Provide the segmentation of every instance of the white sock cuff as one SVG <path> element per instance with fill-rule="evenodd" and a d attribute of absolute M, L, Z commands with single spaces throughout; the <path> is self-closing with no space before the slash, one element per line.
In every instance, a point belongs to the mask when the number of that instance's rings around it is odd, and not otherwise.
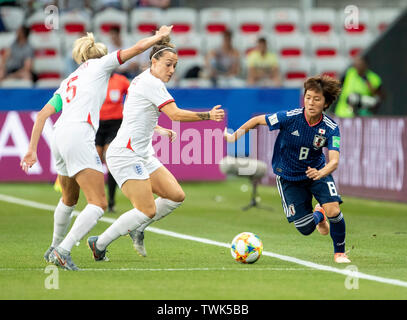
<path fill-rule="evenodd" d="M 100 207 L 96 205 L 92 204 L 87 204 L 87 206 L 83 209 L 85 210 L 87 208 L 91 208 L 96 211 L 98 215 L 98 219 L 99 219 L 103 216 L 104 212 L 104 210 Z"/>
<path fill-rule="evenodd" d="M 75 209 L 76 205 L 70 206 L 65 205 L 63 202 L 62 198 L 60 198 L 60 200 L 58 204 L 59 207 L 63 210 L 67 212 L 69 211 L 73 212 L 72 211 Z"/>

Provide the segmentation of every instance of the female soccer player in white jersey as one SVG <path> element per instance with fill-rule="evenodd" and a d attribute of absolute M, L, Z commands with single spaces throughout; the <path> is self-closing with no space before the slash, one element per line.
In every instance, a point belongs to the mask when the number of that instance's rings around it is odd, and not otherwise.
<path fill-rule="evenodd" d="M 55 210 L 54 217 L 54 230 L 52 244 L 43 257 L 48 261 L 68 270 L 78 270 L 77 266 L 73 263 L 70 252 L 74 244 L 79 241 L 95 226 L 98 220 L 103 214 L 107 206 L 104 188 L 104 177 L 101 161 L 97 153 L 95 145 L 95 134 L 99 125 L 99 112 L 105 98 L 109 79 L 112 71 L 121 64 L 149 48 L 168 35 L 173 27 L 162 26 L 155 35 L 138 41 L 133 47 L 108 54 L 106 46 L 100 42 L 96 44 L 92 33 L 75 41 L 72 53 L 74 59 L 80 66 L 62 82 L 52 98 L 38 114 L 33 128 L 28 151 L 20 163 L 25 172 L 37 161 L 37 147 L 45 122 L 49 117 L 62 109 L 62 113 L 56 123 L 51 147 L 52 153 L 56 160 L 58 179 L 62 188 L 62 198 Z M 78 200 L 80 188 L 82 189 L 88 204 L 79 215 L 75 221 L 69 233 L 65 235 L 70 224 L 72 213 Z"/>
<path fill-rule="evenodd" d="M 316 76 L 306 80 L 304 84 L 304 107 L 288 111 L 283 111 L 273 114 L 257 116 L 249 120 L 233 134 L 228 134 L 225 130 L 225 137 L 228 142 L 233 142 L 250 130 L 259 125 L 267 125 L 270 130 L 280 130 L 274 148 L 272 163 L 273 170 L 277 177 L 277 185 L 282 201 L 284 211 L 289 222 L 293 222 L 299 232 L 304 235 L 309 235 L 316 229 L 323 235 L 330 233 L 334 248 L 334 261 L 338 263 L 349 263 L 350 261 L 345 253 L 345 222 L 339 206 L 342 201 L 338 193 L 331 173 L 338 167 L 339 160 L 340 134 L 338 125 L 331 119 L 323 113 L 337 98 L 341 90 L 339 81 L 326 76 Z M 322 152 L 322 147 L 328 147 L 329 162 L 325 163 L 325 158 Z M 313 211 L 312 202 L 313 195 L 319 203 Z"/>
<path fill-rule="evenodd" d="M 151 67 L 135 78 L 129 86 L 127 99 L 124 105 L 122 124 L 116 137 L 107 150 L 106 161 L 110 171 L 126 197 L 130 200 L 134 208 L 123 214 L 101 235 L 88 238 L 88 243 L 93 253 L 95 260 L 101 260 L 105 258 L 106 247 L 114 240 L 131 232 L 134 245 L 140 255 L 146 256 L 144 245 L 144 229 L 150 224 L 166 216 L 183 203 L 185 194 L 175 178 L 160 162 L 153 154 L 152 141 L 153 132 L 161 112 L 165 113 L 171 120 L 184 122 L 191 121 L 211 120 L 220 121 L 224 118 L 224 111 L 217 105 L 207 112 L 196 112 L 179 109 L 164 85 L 169 81 L 174 73 L 178 58 L 173 45 L 169 43 L 169 37 L 158 45 L 154 46 L 150 54 Z M 153 194 L 159 195 L 155 201 Z"/>

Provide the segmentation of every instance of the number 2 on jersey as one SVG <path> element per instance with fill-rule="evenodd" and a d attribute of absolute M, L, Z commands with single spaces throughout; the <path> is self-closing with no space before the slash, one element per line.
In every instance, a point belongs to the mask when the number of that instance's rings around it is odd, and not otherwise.
<path fill-rule="evenodd" d="M 76 85 L 71 85 L 72 82 L 78 79 L 78 76 L 74 76 L 76 77 L 73 77 L 68 81 L 67 86 L 66 92 L 68 95 L 71 91 L 72 93 L 70 98 L 69 99 L 67 95 L 66 99 L 67 103 L 70 103 L 72 100 L 76 95 L 76 89 L 77 89 Z"/>

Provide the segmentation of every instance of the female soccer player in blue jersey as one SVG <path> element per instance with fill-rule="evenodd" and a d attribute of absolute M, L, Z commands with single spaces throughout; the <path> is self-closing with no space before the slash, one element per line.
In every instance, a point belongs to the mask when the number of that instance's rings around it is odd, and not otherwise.
<path fill-rule="evenodd" d="M 234 142 L 250 130 L 259 125 L 268 125 L 270 130 L 280 129 L 274 148 L 272 163 L 273 170 L 276 175 L 277 185 L 282 201 L 283 208 L 289 222 L 293 222 L 299 232 L 305 235 L 309 235 L 316 229 L 323 235 L 330 234 L 333 241 L 334 251 L 334 261 L 338 263 L 350 263 L 349 259 L 345 253 L 345 222 L 339 206 L 342 201 L 338 193 L 331 173 L 339 166 L 340 133 L 338 125 L 331 119 L 323 113 L 337 98 L 341 90 L 339 81 L 327 76 L 316 76 L 307 79 L 304 84 L 304 107 L 288 111 L 284 111 L 253 117 L 232 134 L 225 133 L 225 139 L 229 142 Z M 325 157 L 322 151 L 323 146 L 329 149 L 329 161 L 325 163 Z M 318 203 L 313 211 L 312 202 L 313 195 L 319 203 Z"/>

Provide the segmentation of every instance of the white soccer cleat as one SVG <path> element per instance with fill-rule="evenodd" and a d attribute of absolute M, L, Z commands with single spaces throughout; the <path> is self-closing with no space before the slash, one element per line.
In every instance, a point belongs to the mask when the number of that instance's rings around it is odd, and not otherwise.
<path fill-rule="evenodd" d="M 351 263 L 351 261 L 347 256 L 345 253 L 335 253 L 334 256 L 334 261 L 337 263 Z"/>
<path fill-rule="evenodd" d="M 144 244 L 144 232 L 142 232 L 134 230 L 135 231 L 130 232 L 129 234 L 132 240 L 133 244 L 133 246 L 136 251 L 140 256 L 145 257 L 147 256 L 146 250 Z"/>

